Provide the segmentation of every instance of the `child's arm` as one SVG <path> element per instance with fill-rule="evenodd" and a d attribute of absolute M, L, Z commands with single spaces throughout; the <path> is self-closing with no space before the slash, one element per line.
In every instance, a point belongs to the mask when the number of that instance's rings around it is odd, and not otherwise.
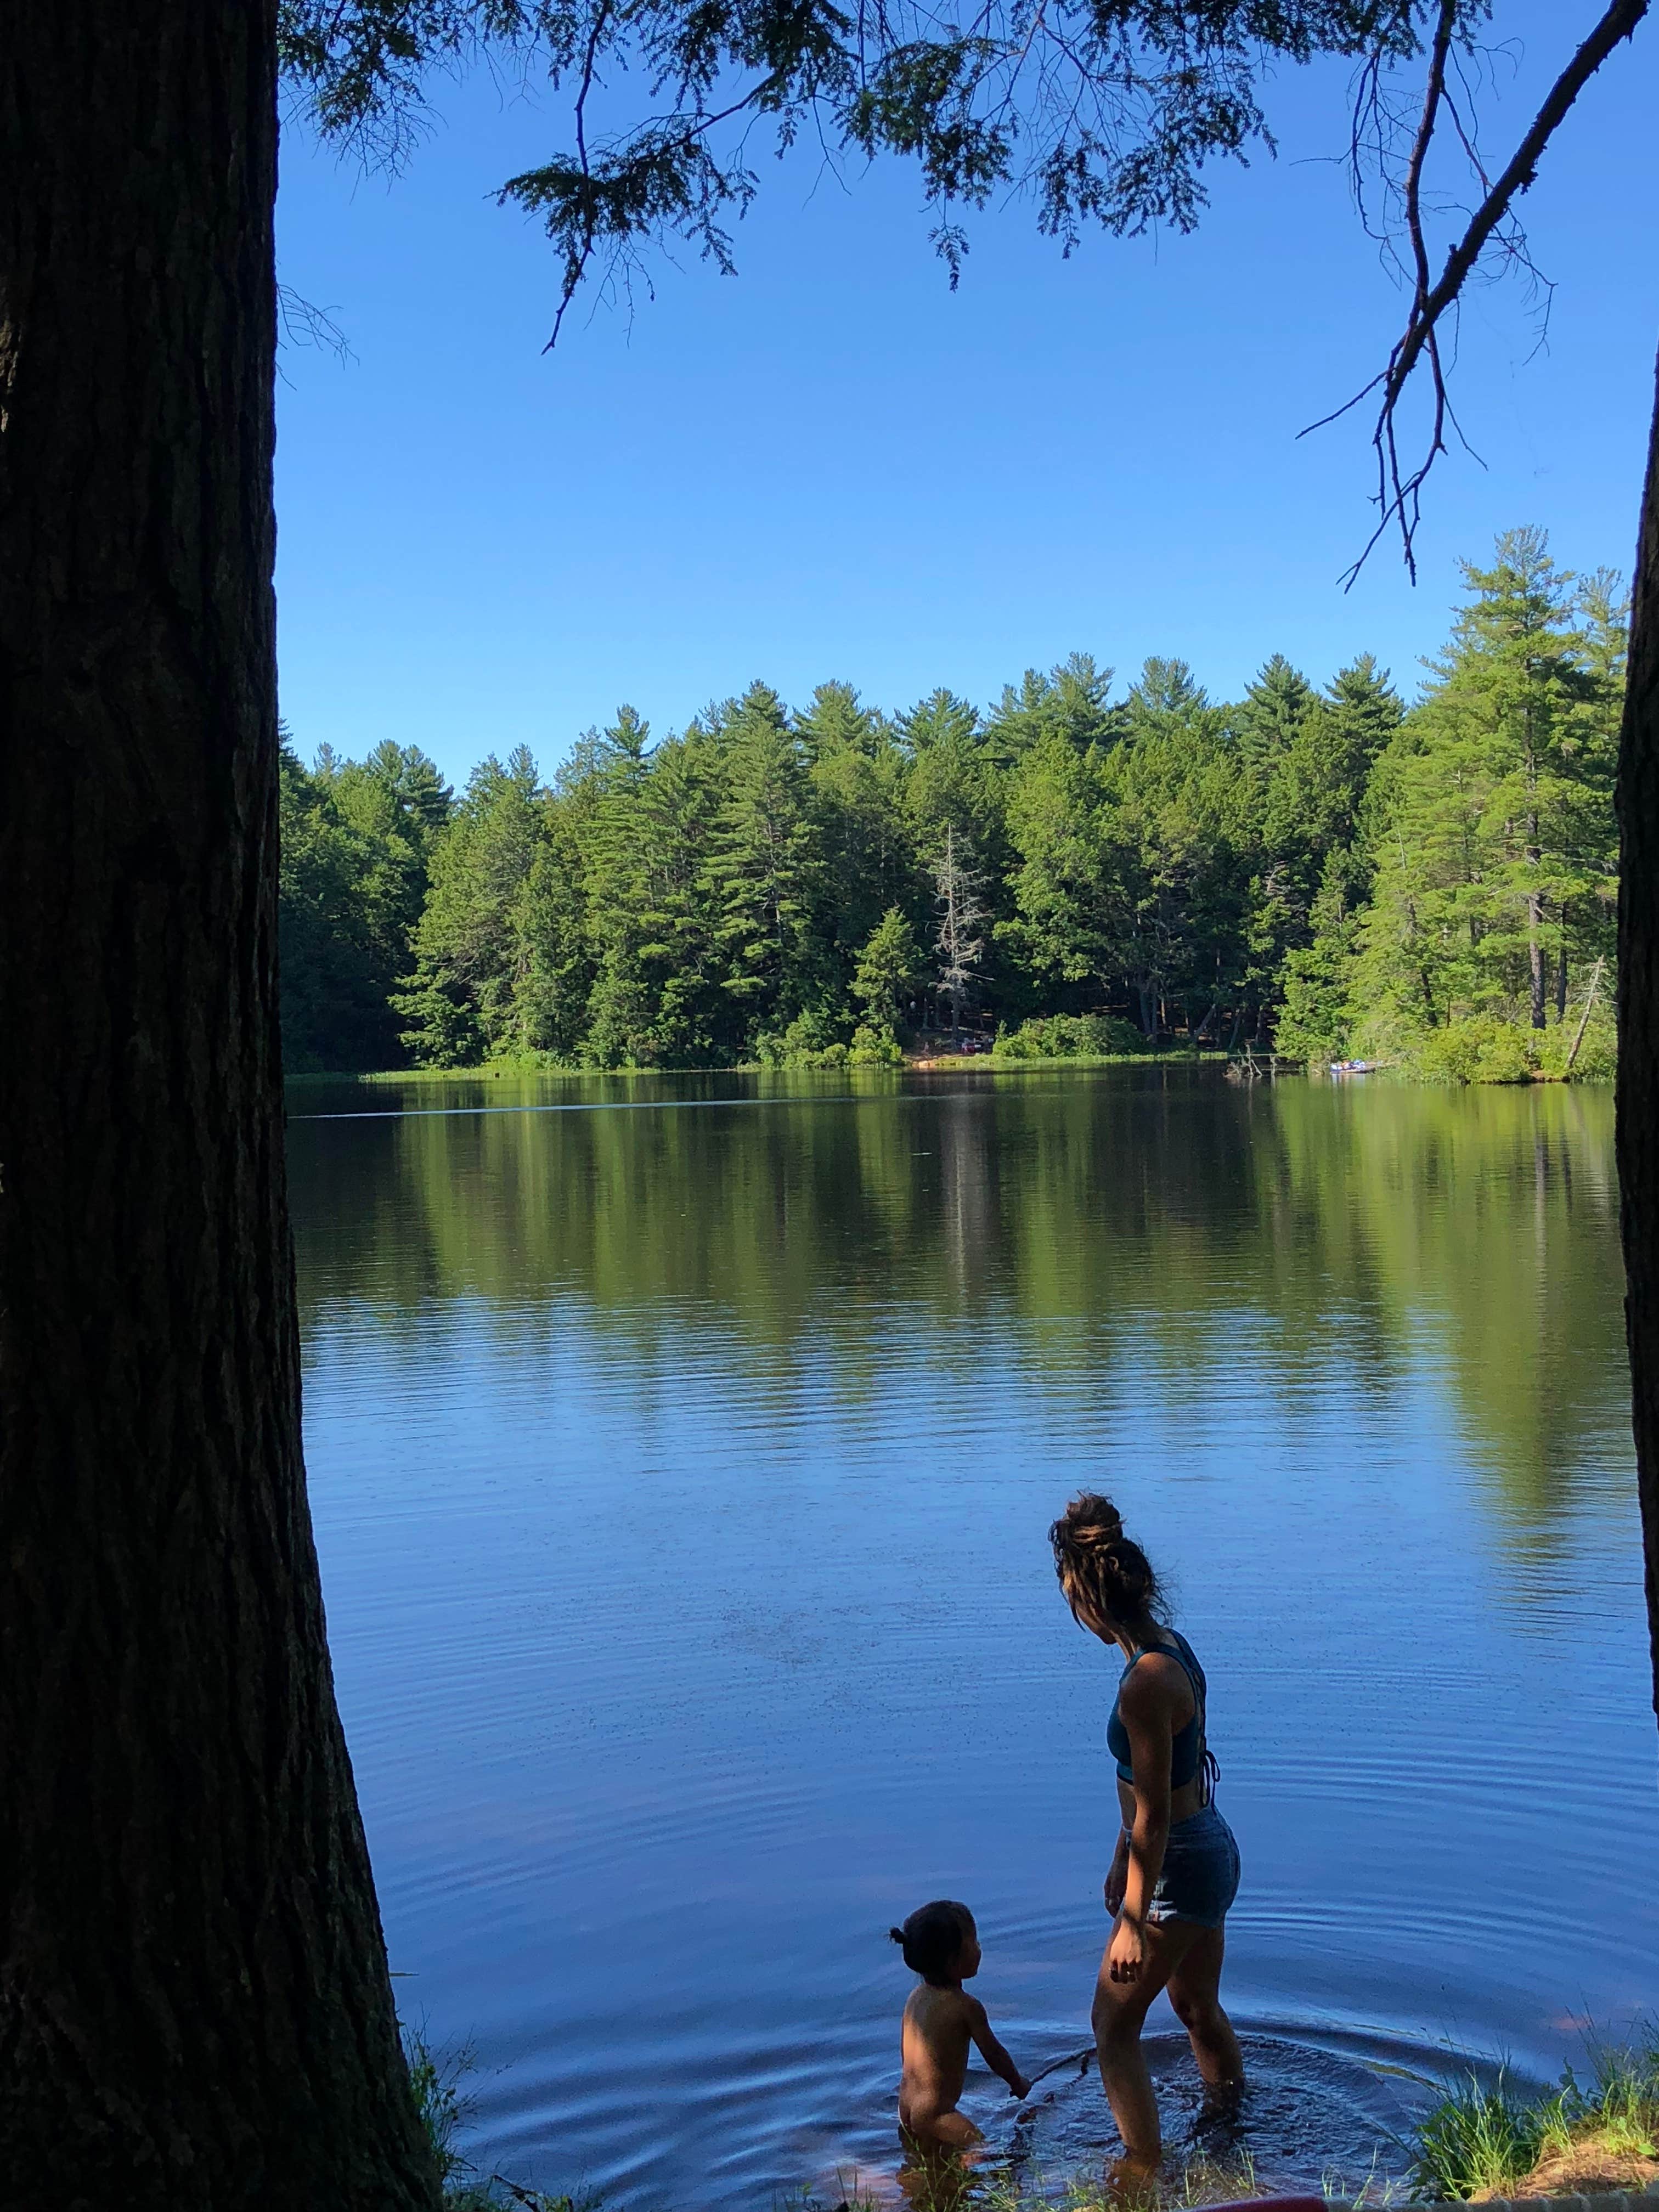
<path fill-rule="evenodd" d="M 1031 2086 L 991 2029 L 984 2007 L 975 1999 L 969 1999 L 969 2014 L 971 2039 L 991 2069 L 1007 2083 L 1011 2094 L 1022 2100 L 1030 2094 Z"/>

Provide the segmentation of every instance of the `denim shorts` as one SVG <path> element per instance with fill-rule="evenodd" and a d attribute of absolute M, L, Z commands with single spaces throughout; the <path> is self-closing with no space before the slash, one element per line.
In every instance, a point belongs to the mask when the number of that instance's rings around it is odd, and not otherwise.
<path fill-rule="evenodd" d="M 1177 1921 L 1207 1928 L 1219 1928 L 1236 1896 L 1240 1879 L 1240 1857 L 1235 1837 L 1224 1819 L 1212 1804 L 1196 1812 L 1170 1828 L 1161 1872 L 1146 1912 L 1149 1922 L 1157 1924 Z"/>

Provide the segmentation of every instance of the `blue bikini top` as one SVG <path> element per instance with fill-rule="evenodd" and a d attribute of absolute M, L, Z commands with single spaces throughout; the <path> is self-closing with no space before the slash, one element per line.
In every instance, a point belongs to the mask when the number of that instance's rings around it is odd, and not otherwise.
<path fill-rule="evenodd" d="M 1207 1773 L 1214 1765 L 1204 1747 L 1204 1721 L 1206 1685 L 1203 1670 L 1188 1642 L 1178 1631 L 1169 1630 L 1175 1648 L 1157 1643 L 1138 1646 L 1124 1668 L 1106 1729 L 1108 1747 L 1115 1760 L 1119 1778 L 1133 1786 L 1134 1779 L 1128 1735 L 1120 1710 L 1122 1683 L 1142 1657 L 1154 1652 L 1175 1659 L 1188 1674 L 1194 1692 L 1194 1710 L 1191 1719 L 1172 1736 L 1170 1784 L 1172 1791 L 1192 1781 L 1204 1767 Z"/>

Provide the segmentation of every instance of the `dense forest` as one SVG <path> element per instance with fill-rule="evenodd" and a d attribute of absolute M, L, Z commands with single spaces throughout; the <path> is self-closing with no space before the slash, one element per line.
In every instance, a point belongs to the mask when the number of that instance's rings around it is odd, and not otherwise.
<path fill-rule="evenodd" d="M 547 784 L 526 749 L 483 759 L 458 799 L 421 751 L 387 741 L 361 761 L 283 753 L 282 954 L 286 1054 L 290 1071 L 513 1062 L 612 1067 L 896 1060 L 915 1041 L 990 1040 L 1008 1057 L 1246 1044 L 1317 1062 L 1358 1054 L 1454 1079 L 1522 1079 L 1534 1073 L 1606 1073 L 1610 1053 L 1616 846 L 1612 790 L 1624 672 L 1626 608 L 1617 576 L 1561 572 L 1536 529 L 1501 537 L 1490 567 L 1465 565 L 1466 599 L 1414 704 L 1364 655 L 1319 687 L 1276 654 L 1237 703 L 1212 702 L 1182 660 L 1151 659 L 1121 696 L 1087 654 L 1025 678 L 984 712 L 945 689 L 891 716 L 834 681 L 795 711 L 760 682 L 658 742 L 631 708 L 578 740 Z"/>

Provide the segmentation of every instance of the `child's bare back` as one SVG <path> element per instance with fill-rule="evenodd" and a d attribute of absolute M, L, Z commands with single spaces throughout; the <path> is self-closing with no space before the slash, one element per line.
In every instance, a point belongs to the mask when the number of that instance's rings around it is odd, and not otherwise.
<path fill-rule="evenodd" d="M 991 2029 L 985 2008 L 960 1986 L 978 1971 L 981 1956 L 973 1917 L 965 1906 L 942 1900 L 922 1908 L 891 1935 L 904 1945 L 906 1963 L 924 1978 L 908 2000 L 903 2015 L 899 2117 L 903 2132 L 918 2142 L 966 2148 L 983 2140 L 980 2132 L 956 2107 L 964 2084 L 970 2043 L 1018 2097 L 1028 2095 L 1030 2086 Z"/>

